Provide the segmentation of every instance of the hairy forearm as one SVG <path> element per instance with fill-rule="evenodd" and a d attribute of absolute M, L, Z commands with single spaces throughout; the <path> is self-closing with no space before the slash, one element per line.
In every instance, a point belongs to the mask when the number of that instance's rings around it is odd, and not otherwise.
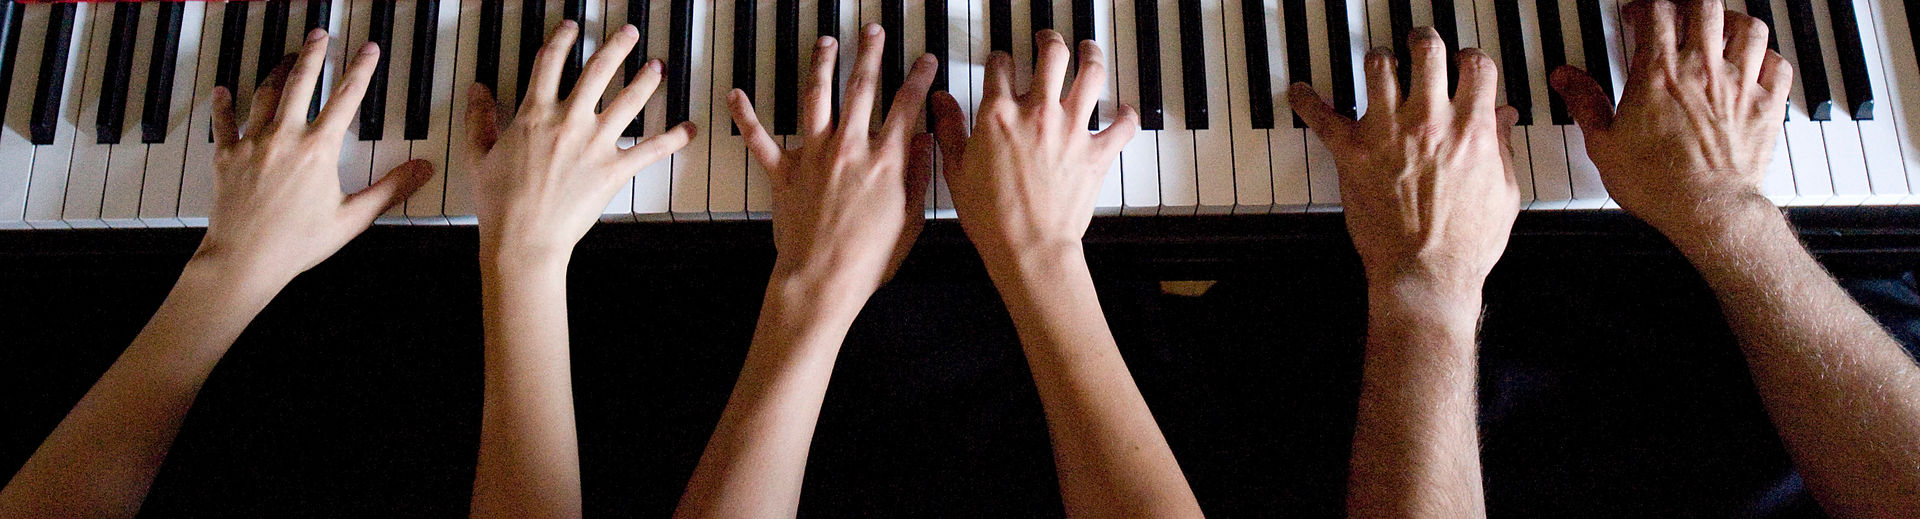
<path fill-rule="evenodd" d="M 1191 517 L 1201 513 L 1177 462 L 1126 367 L 1102 313 L 1084 258 L 1077 246 L 1059 251 L 1028 251 L 1023 258 L 988 259 L 991 273 L 1018 331 L 1047 417 L 1065 509 L 1070 516 L 1114 517 L 1118 516 Z"/>
<path fill-rule="evenodd" d="M 481 436 L 471 513 L 476 517 L 578 517 L 581 513 L 578 454 L 571 388 L 565 289 L 566 260 L 518 260 L 482 259 L 482 283 L 485 354 L 485 388 Z"/>
<path fill-rule="evenodd" d="M 1474 517 L 1485 516 L 1475 416 L 1475 334 L 1480 305 L 1479 286 L 1447 287 L 1416 280 L 1370 279 L 1369 314 L 1362 386 L 1349 475 L 1348 511 L 1351 517 Z"/>
<path fill-rule="evenodd" d="M 766 291 L 759 321 L 737 384 L 679 504 L 676 517 L 792 517 L 797 511 L 806 459 L 837 353 L 855 317 L 872 291 L 870 283 L 844 282 L 830 273 L 823 275 L 795 272 L 783 267 L 776 270 Z"/>
<path fill-rule="evenodd" d="M 1779 211 L 1766 207 L 1736 213 L 1691 234 L 1677 233 L 1674 240 L 1716 292 L 1730 325 L 1739 338 L 1761 398 L 1807 484 L 1828 511 L 1843 517 L 1920 517 L 1920 371 L 1906 353 L 1845 293 L 1800 244 Z"/>
<path fill-rule="evenodd" d="M 0 517 L 130 517 L 137 513 L 154 477 L 205 379 L 248 323 L 285 284 L 281 276 L 262 274 L 251 266 L 202 255 L 190 261 L 163 304 L 133 342 L 78 403 L 0 493 Z"/>

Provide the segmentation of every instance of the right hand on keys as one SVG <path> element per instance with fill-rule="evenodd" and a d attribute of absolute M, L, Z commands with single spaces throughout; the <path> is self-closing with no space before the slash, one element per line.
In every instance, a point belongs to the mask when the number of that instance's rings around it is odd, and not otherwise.
<path fill-rule="evenodd" d="M 1750 16 L 1725 12 L 1721 0 L 1689 2 L 1639 1 L 1627 6 L 1626 15 L 1636 34 L 1636 51 L 1629 66 L 1627 85 L 1617 112 L 1596 82 L 1586 72 L 1568 66 L 1554 72 L 1552 84 L 1566 98 L 1569 114 L 1578 122 L 1609 194 L 1625 209 L 1676 240 L 1724 224 L 1726 219 L 1753 210 L 1774 210 L 1759 188 L 1783 124 L 1792 73 L 1786 59 L 1767 48 L 1768 27 Z"/>
<path fill-rule="evenodd" d="M 638 41 L 638 31 L 629 24 L 613 34 L 585 65 L 572 93 L 564 100 L 558 97 L 562 67 L 580 28 L 571 21 L 564 21 L 539 51 L 522 105 L 508 128 L 498 128 L 495 100 L 485 87 L 474 87 L 468 108 L 469 144 L 476 158 L 472 198 L 476 201 L 482 254 L 495 259 L 511 254 L 516 260 L 563 261 L 625 182 L 646 166 L 685 146 L 696 132 L 692 123 L 684 123 L 623 150 L 616 144 L 627 125 L 637 116 L 661 80 L 661 64 L 657 59 L 648 63 L 602 112 L 595 114 L 600 98 L 625 57 Z"/>

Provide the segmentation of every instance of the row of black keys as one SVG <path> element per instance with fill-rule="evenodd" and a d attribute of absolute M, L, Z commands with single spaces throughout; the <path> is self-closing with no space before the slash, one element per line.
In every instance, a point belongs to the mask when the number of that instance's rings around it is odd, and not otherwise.
<path fill-rule="evenodd" d="M 154 33 L 142 125 L 143 143 L 165 140 L 183 9 L 178 3 L 158 2 L 160 25 Z M 35 145 L 53 142 L 73 31 L 75 7 L 53 5 L 29 132 Z M 783 135 L 795 133 L 800 55 L 798 0 L 777 1 L 774 132 Z M 1850 112 L 1855 119 L 1872 119 L 1873 101 L 1860 31 L 1851 0 L 1827 0 Z M 1832 99 L 1810 1 L 1787 2 L 1807 110 L 1813 120 L 1829 120 Z M 1135 0 L 1142 128 L 1164 129 L 1158 1 Z M 1198 0 L 1178 2 L 1187 129 L 1207 128 L 1207 80 Z M 1269 81 L 1265 9 L 1261 2 L 1242 2 L 1252 125 L 1258 129 L 1274 128 L 1273 86 Z M 669 125 L 688 120 L 693 0 L 672 1 L 666 107 Z M 1350 44 L 1347 0 L 1325 0 L 1335 107 L 1351 117 L 1357 109 Z M 115 3 L 104 91 L 128 92 L 141 2 Z M 733 85 L 752 96 L 755 80 L 755 0 L 734 1 Z M 483 0 L 476 73 L 477 80 L 497 92 L 505 0 Z M 215 83 L 232 91 L 237 85 L 247 20 L 245 7 L 225 10 Z M 409 78 L 433 78 L 439 0 L 417 1 Z M 1290 78 L 1312 77 L 1304 0 L 1282 0 Z M 516 92 L 522 92 L 545 34 L 545 0 L 523 0 Z M 361 140 L 382 140 L 390 74 L 384 59 L 376 70 L 359 115 Z M 259 64 L 276 63 L 284 53 L 290 0 L 266 0 L 258 50 Z M 0 58 L 0 107 L 9 96 L 24 3 L 0 0 L 0 36 L 6 51 Z M 1567 62 L 1558 1 L 1537 1 L 1543 66 L 1549 71 Z M 1511 71 L 1527 66 L 1517 2 L 1495 2 L 1498 36 L 1503 40 L 1502 60 Z M 430 81 L 408 82 L 405 139 L 425 139 L 432 99 Z M 1589 56 L 1607 56 L 1599 2 L 1577 3 L 1584 52 Z M 96 126 L 100 143 L 118 143 L 125 116 L 124 95 L 101 95 Z M 945 64 L 947 47 L 946 0 L 926 0 L 926 49 Z M 988 0 L 989 38 L 993 50 L 1012 51 L 1011 0 Z M 644 62 L 650 0 L 628 0 L 628 22 L 643 31 L 640 44 L 623 65 L 628 80 Z M 1528 74 L 1505 74 L 1507 102 L 1521 113 L 1521 125 L 1531 124 L 1533 98 Z M 894 37 L 884 48 L 883 92 L 896 92 L 904 75 L 903 38 Z M 374 3 L 367 38 L 387 49 L 393 36 L 395 2 Z M 1454 0 L 1430 0 L 1437 30 L 1452 52 L 1457 41 Z M 1074 41 L 1096 38 L 1093 0 L 1072 0 Z M 331 0 L 308 0 L 302 31 L 328 27 Z M 825 1 L 816 14 L 819 35 L 838 36 L 840 2 Z M 888 34 L 902 34 L 905 10 L 901 0 L 884 0 L 881 21 Z M 1396 0 L 1389 4 L 1393 33 L 1406 35 L 1412 28 L 1410 0 Z M 1030 0 L 1032 30 L 1054 28 L 1052 0 Z M 576 81 L 583 65 L 583 43 L 577 41 L 563 68 L 563 92 Z M 563 16 L 585 25 L 586 0 L 564 0 Z M 1405 38 L 1393 38 L 1403 86 L 1410 66 Z M 1770 2 L 1748 1 L 1748 13 L 1774 27 Z M 1562 98 L 1548 95 L 1553 124 L 1570 124 Z M 1588 70 L 1597 78 L 1611 77 L 1608 59 L 1587 59 Z M 935 90 L 948 83 L 944 66 L 936 73 Z M 259 66 L 253 81 L 264 81 L 272 67 Z M 637 137 L 640 128 L 637 120 L 626 133 Z M 316 95 L 308 117 L 317 113 L 320 97 Z M 1600 85 L 1612 96 L 1612 82 L 1603 80 Z M 1915 12 L 1909 12 L 1910 23 L 1920 26 Z"/>

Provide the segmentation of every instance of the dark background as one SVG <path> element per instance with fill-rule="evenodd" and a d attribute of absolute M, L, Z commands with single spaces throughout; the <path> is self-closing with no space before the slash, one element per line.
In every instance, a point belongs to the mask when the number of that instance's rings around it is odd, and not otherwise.
<path fill-rule="evenodd" d="M 1480 365 L 1483 457 L 1489 510 L 1496 517 L 1820 516 L 1791 473 L 1713 298 L 1693 270 L 1658 237 L 1614 212 L 1592 216 L 1524 216 L 1512 248 L 1489 281 Z M 332 259 L 294 281 L 254 322 L 205 385 L 145 503 L 146 516 L 463 516 L 466 511 L 479 430 L 482 361 L 473 228 L 377 228 Z M 1205 510 L 1213 517 L 1338 516 L 1341 510 L 1364 332 L 1364 283 L 1334 214 L 1269 219 L 1153 218 L 1097 221 L 1087 241 L 1103 304 L 1127 361 Z M 931 226 L 898 278 L 873 296 L 841 351 L 808 463 L 800 515 L 812 517 L 1049 517 L 1062 515 L 1042 413 L 1010 322 L 970 248 L 950 221 Z M 583 242 L 570 271 L 573 376 L 588 515 L 663 517 L 672 509 L 723 406 L 747 347 L 772 254 L 764 223 L 602 225 Z M 0 233 L 0 469 L 11 474 L 111 362 L 158 305 L 198 237 L 195 231 Z M 1808 239 L 1881 316 L 1914 337 L 1913 234 L 1823 226 L 1818 214 L 1798 216 Z M 1202 298 L 1161 294 L 1162 280 L 1219 280 Z"/>

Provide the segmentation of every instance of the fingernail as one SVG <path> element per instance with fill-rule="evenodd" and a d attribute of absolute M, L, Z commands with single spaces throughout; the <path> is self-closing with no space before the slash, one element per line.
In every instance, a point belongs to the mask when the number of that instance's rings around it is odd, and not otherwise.
<path fill-rule="evenodd" d="M 928 54 L 924 54 L 917 60 L 916 65 L 923 66 L 929 66 L 937 64 L 937 58 L 929 52 Z"/>
<path fill-rule="evenodd" d="M 369 42 L 362 45 L 358 53 L 363 56 L 370 56 L 378 52 L 378 43 Z"/>
<path fill-rule="evenodd" d="M 817 46 L 821 48 L 825 48 L 831 46 L 834 42 L 834 38 L 830 36 L 821 36 L 817 41 Z"/>
<path fill-rule="evenodd" d="M 309 31 L 306 38 L 306 42 L 317 42 L 323 39 L 328 34 L 325 30 L 316 28 Z"/>
<path fill-rule="evenodd" d="M 661 60 L 656 58 L 657 59 L 652 59 L 647 62 L 646 66 L 648 69 L 657 70 L 661 69 L 663 65 Z"/>
<path fill-rule="evenodd" d="M 561 22 L 560 27 L 564 28 L 577 29 L 577 25 L 574 21 L 570 19 L 566 19 Z"/>
<path fill-rule="evenodd" d="M 876 36 L 880 34 L 882 30 L 880 25 L 869 23 L 864 28 L 864 34 L 871 36 Z"/>
<path fill-rule="evenodd" d="M 636 35 L 637 37 L 638 32 L 637 28 L 631 24 L 626 24 L 621 28 L 621 32 L 624 34 Z"/>

